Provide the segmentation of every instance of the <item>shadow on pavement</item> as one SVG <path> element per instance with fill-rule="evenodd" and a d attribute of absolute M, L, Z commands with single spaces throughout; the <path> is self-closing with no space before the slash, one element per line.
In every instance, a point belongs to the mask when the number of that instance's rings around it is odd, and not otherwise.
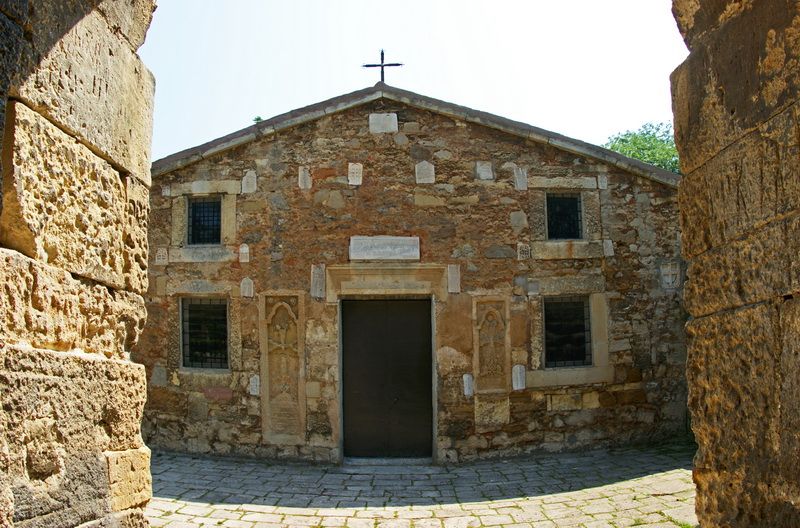
<path fill-rule="evenodd" d="M 691 469 L 695 445 L 683 443 L 645 448 L 632 448 L 538 455 L 476 462 L 450 466 L 386 465 L 321 466 L 250 459 L 169 453 L 153 451 L 152 465 L 154 498 L 176 499 L 215 504 L 249 504 L 301 508 L 347 508 L 397 506 L 424 506 L 537 497 L 603 486 L 679 469 Z M 636 482 L 631 482 L 631 489 L 638 492 Z"/>

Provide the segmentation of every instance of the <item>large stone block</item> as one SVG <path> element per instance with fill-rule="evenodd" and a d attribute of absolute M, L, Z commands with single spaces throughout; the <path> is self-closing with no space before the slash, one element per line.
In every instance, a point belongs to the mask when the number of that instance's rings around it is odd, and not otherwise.
<path fill-rule="evenodd" d="M 74 526 L 110 515 L 112 509 L 108 465 L 102 452 L 137 450 L 143 446 L 139 430 L 146 390 L 144 367 L 126 361 L 110 360 L 97 355 L 74 352 L 55 352 L 8 344 L 0 345 L 0 392 L 4 401 L 0 416 L 7 484 L 13 494 L 14 522 L 16 526 Z M 147 467 L 139 464 L 131 471 L 146 480 Z"/>
<path fill-rule="evenodd" d="M 800 6 L 791 0 L 776 0 L 768 2 L 753 2 L 744 10 L 740 1 L 730 12 L 738 12 L 715 30 L 713 38 L 696 39 L 691 54 L 672 76 L 676 144 L 680 153 L 682 172 L 688 174 L 794 101 L 800 85 L 800 40 L 794 37 L 800 27 Z"/>
<path fill-rule="evenodd" d="M 83 13 L 72 2 L 54 3 L 44 8 L 34 10 L 29 22 L 33 29 L 31 41 L 23 50 L 19 76 L 13 83 L 11 93 L 76 136 L 93 150 L 149 185 L 150 181 L 149 167 L 154 79 L 125 39 L 112 31 L 103 15 L 97 10 L 86 9 Z M 74 16 L 72 26 L 65 26 L 62 17 Z M 105 13 L 112 13 L 108 3 Z"/>
<path fill-rule="evenodd" d="M 796 219 L 774 222 L 745 238 L 736 240 L 728 244 L 705 252 L 690 261 L 684 295 L 686 310 L 695 317 L 772 299 L 793 291 L 792 266 L 798 247 L 796 240 L 800 232 L 800 225 Z"/>
<path fill-rule="evenodd" d="M 127 352 L 136 342 L 144 326 L 146 312 L 143 298 L 135 293 L 111 290 L 104 286 L 75 279 L 67 272 L 36 261 L 11 250 L 0 248 L 0 284 L 4 285 L 0 299 L 0 334 L 6 343 L 27 343 L 36 347 L 65 351 L 79 349 L 119 358 L 127 357 Z"/>
<path fill-rule="evenodd" d="M 798 487 L 798 419 L 794 410 L 798 404 L 798 354 L 797 347 L 800 317 L 800 303 L 794 299 L 785 302 L 760 304 L 695 320 L 688 327 L 691 336 L 688 367 L 690 408 L 693 414 L 692 424 L 699 446 L 695 461 L 694 480 L 698 487 L 697 510 L 702 523 L 714 526 L 796 526 L 800 520 L 800 512 L 794 504 Z"/>
<path fill-rule="evenodd" d="M 694 0 L 674 0 L 672 10 L 681 32 L 687 45 L 691 50 L 694 42 L 710 32 L 716 29 L 730 19 L 740 14 L 752 4 L 738 0 L 705 0 L 701 2 Z"/>
<path fill-rule="evenodd" d="M 780 358 L 774 353 L 780 349 L 780 333 L 778 309 L 775 305 L 765 303 L 694 320 L 686 326 L 690 338 L 687 365 L 687 376 L 689 384 L 689 407 L 692 413 L 692 427 L 700 448 L 695 459 L 695 465 L 699 470 L 736 472 L 746 468 L 753 472 L 747 478 L 756 479 L 765 478 L 769 459 L 779 444 L 778 423 L 780 412 L 778 401 L 780 386 L 775 383 Z"/>
<path fill-rule="evenodd" d="M 2 138 L 4 132 L 5 116 L 7 100 L 7 95 L 11 80 L 18 67 L 18 62 L 20 45 L 23 40 L 23 30 L 21 26 L 13 21 L 3 14 L 3 8 L 0 8 L 0 138 Z M 3 191 L 2 184 L 2 178 L 0 178 L 0 197 L 1 199 Z M 0 157 L 0 171 L 2 171 L 3 160 Z M 2 210 L 2 204 L 0 198 L 0 211 Z"/>
<path fill-rule="evenodd" d="M 693 257 L 711 248 L 736 239 L 764 224 L 793 210 L 800 199 L 800 145 L 798 141 L 798 105 L 794 104 L 739 140 L 734 147 L 723 151 L 683 179 L 679 192 L 683 247 L 685 255 Z"/>
<path fill-rule="evenodd" d="M 152 20 L 155 4 L 152 0 L 103 0 L 98 6 L 98 11 L 102 13 L 112 30 L 121 34 L 128 40 L 133 50 L 138 49 L 144 42 L 147 30 Z"/>
<path fill-rule="evenodd" d="M 124 451 L 106 452 L 105 456 L 108 464 L 108 474 L 110 489 L 110 498 L 112 510 L 119 511 L 128 509 L 146 504 L 152 496 L 152 480 L 150 472 L 150 449 L 144 446 L 138 448 Z"/>
<path fill-rule="evenodd" d="M 125 214 L 122 219 L 124 232 L 123 268 L 126 290 L 143 294 L 148 288 L 148 277 L 147 273 L 149 249 L 147 227 L 149 223 L 149 215 L 150 207 L 148 187 L 138 180 L 129 176 L 125 178 L 126 190 L 126 205 Z"/>
<path fill-rule="evenodd" d="M 800 488 L 800 415 L 797 411 L 800 407 L 800 300 L 792 299 L 783 303 L 780 308 L 781 346 L 781 355 L 779 367 L 782 377 L 778 389 L 780 393 L 780 446 L 778 450 L 778 466 L 782 479 L 796 489 Z"/>
<path fill-rule="evenodd" d="M 0 243 L 44 262 L 48 262 L 76 274 L 118 289 L 129 288 L 142 294 L 146 289 L 147 243 L 146 227 L 149 205 L 147 188 L 133 178 L 123 177 L 106 162 L 23 104 L 15 103 L 9 106 L 9 123 L 3 143 L 4 158 L 3 177 L 3 208 L 0 214 Z"/>

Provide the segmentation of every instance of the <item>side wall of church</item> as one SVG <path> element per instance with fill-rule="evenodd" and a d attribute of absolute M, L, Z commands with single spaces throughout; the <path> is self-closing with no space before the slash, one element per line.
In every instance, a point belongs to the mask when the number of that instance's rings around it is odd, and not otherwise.
<path fill-rule="evenodd" d="M 536 450 L 554 451 L 659 439 L 685 432 L 686 387 L 676 189 L 548 146 L 397 103 L 379 100 L 268 136 L 158 177 L 151 198 L 149 319 L 134 358 L 146 366 L 149 388 L 143 428 L 149 444 L 170 449 L 335 461 L 341 459 L 340 400 L 339 299 L 347 294 L 396 296 L 429 288 L 434 300 L 434 330 L 436 457 L 441 462 Z M 542 299 L 566 294 L 590 300 L 593 367 L 543 369 Z M 194 296 L 229 300 L 229 370 L 182 368 L 180 300 Z M 283 317 L 299 324 L 297 373 L 287 385 L 290 402 L 276 411 L 264 372 L 274 306 L 287 306 Z M 404 264 L 349 263 L 350 236 L 418 236 L 421 255 L 419 262 Z M 185 245 L 187 199 L 206 195 L 222 195 L 222 243 L 211 248 Z M 584 241 L 547 241 L 544 202 L 549 191 L 581 196 Z M 370 114 L 396 114 L 399 125 L 385 133 L 369 129 Z M 482 364 L 496 367 L 486 376 Z M 483 324 L 491 311 L 493 327 Z"/>
<path fill-rule="evenodd" d="M 676 137 L 684 175 L 679 192 L 683 235 L 683 253 L 689 265 L 685 304 L 691 318 L 687 326 L 689 340 L 687 370 L 692 426 L 699 446 L 693 474 L 697 489 L 696 509 L 701 526 L 760 527 L 800 526 L 800 424 L 798 412 L 800 405 L 800 308 L 797 258 L 800 235 L 800 151 L 798 120 L 800 85 L 800 4 L 787 0 L 762 2 L 674 0 L 672 8 L 691 54 L 671 76 Z"/>
<path fill-rule="evenodd" d="M 153 79 L 136 54 L 149 25 L 154 7 L 152 0 L 58 1 L 42 0 L 0 1 L 0 132 L 2 136 L 0 200 L 0 510 L 0 526 L 124 526 L 132 528 L 148 526 L 142 509 L 151 497 L 150 452 L 139 434 L 146 390 L 145 368 L 130 361 L 129 352 L 144 327 L 147 256 L 148 189 Z"/>

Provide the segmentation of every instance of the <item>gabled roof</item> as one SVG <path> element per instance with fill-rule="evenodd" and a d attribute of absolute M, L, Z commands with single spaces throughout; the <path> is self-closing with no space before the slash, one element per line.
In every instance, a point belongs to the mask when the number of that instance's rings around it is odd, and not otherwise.
<path fill-rule="evenodd" d="M 675 188 L 681 176 L 604 148 L 513 120 L 428 97 L 387 85 L 380 82 L 373 86 L 282 114 L 203 144 L 173 154 L 152 163 L 152 176 L 157 176 L 168 173 L 232 148 L 272 135 L 276 132 L 308 122 L 380 99 L 398 102 L 467 122 L 478 124 L 566 151 L 613 165 L 638 175 Z"/>

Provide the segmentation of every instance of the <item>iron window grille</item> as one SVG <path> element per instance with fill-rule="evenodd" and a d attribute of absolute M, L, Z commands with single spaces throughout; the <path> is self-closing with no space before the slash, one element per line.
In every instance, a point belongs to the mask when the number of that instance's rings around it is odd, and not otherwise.
<path fill-rule="evenodd" d="M 547 229 L 548 239 L 581 239 L 583 235 L 582 232 L 582 215 L 581 198 L 579 194 L 568 194 L 548 193 L 546 199 L 547 221 Z"/>
<path fill-rule="evenodd" d="M 545 368 L 583 366 L 591 365 L 592 361 L 589 302 L 587 297 L 560 297 L 544 299 L 545 362 Z"/>
<path fill-rule="evenodd" d="M 224 369 L 228 368 L 228 332 L 227 299 L 207 299 L 185 298 L 181 300 L 182 316 L 182 342 L 183 366 L 191 368 L 207 368 Z"/>
<path fill-rule="evenodd" d="M 189 203 L 188 243 L 193 245 L 212 244 L 220 244 L 221 240 L 221 198 L 218 196 L 206 197 L 190 198 Z"/>

